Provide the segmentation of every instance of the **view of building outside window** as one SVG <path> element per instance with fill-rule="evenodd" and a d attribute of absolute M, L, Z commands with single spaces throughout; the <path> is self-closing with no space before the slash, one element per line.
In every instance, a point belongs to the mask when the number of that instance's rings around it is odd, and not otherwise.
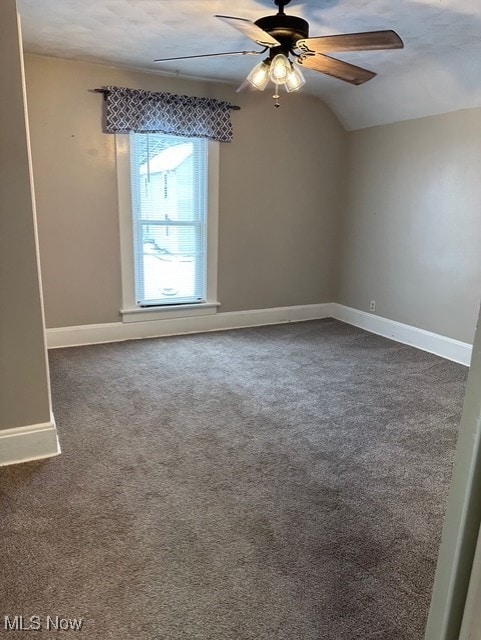
<path fill-rule="evenodd" d="M 203 140 L 188 140 L 160 134 L 142 135 L 136 134 L 133 157 L 135 174 L 132 179 L 134 207 L 134 229 L 135 233 L 137 298 L 141 304 L 166 304 L 180 302 L 198 302 L 204 298 L 205 245 L 205 167 L 201 167 Z"/>

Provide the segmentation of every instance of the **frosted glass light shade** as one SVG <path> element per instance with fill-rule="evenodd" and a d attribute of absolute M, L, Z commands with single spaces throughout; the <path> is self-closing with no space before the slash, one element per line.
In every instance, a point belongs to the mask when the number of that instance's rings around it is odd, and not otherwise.
<path fill-rule="evenodd" d="M 255 87 L 261 91 L 265 89 L 269 81 L 269 72 L 270 68 L 268 64 L 264 61 L 255 66 L 250 72 L 247 77 L 247 81 Z"/>
<path fill-rule="evenodd" d="M 302 87 L 305 83 L 305 79 L 299 67 L 295 64 L 291 64 L 291 67 L 288 73 L 286 84 L 286 88 L 287 92 L 291 92 L 296 91 Z"/>
<path fill-rule="evenodd" d="M 290 70 L 290 63 L 288 59 L 285 55 L 281 54 L 277 54 L 272 60 L 270 67 L 269 76 L 272 82 L 278 85 L 285 84 L 287 81 Z"/>

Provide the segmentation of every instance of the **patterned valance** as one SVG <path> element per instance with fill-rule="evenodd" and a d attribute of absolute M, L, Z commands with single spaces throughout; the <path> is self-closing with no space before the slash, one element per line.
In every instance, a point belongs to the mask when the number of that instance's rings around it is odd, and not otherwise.
<path fill-rule="evenodd" d="M 226 102 L 221 102 L 211 98 L 195 97 L 115 87 L 107 87 L 101 90 L 104 94 L 106 107 L 105 127 L 106 133 L 151 133 L 158 132 L 189 137 L 197 137 L 226 142 L 231 142 L 233 134 L 229 110 L 238 108 Z"/>

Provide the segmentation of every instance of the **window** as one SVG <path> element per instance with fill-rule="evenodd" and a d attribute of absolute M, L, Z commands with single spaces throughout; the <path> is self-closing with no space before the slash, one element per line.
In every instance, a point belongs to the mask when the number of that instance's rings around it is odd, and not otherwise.
<path fill-rule="evenodd" d="M 206 302 L 206 285 L 207 163 L 207 141 L 199 138 L 184 138 L 159 134 L 131 134 L 131 180 L 134 247 L 135 295 L 137 304 L 141 306 Z"/>
<path fill-rule="evenodd" d="M 156 319 L 155 313 L 175 312 L 178 317 L 183 310 L 187 316 L 197 312 L 215 312 L 217 306 L 216 291 L 218 171 L 218 143 L 198 138 L 190 138 L 161 134 L 116 135 L 122 258 L 123 306 L 123 320 Z M 145 317 L 140 317 L 138 312 L 143 312 Z"/>

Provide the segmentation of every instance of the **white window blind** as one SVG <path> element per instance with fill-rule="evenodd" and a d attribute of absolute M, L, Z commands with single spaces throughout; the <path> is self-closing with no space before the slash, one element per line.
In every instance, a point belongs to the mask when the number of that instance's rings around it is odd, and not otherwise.
<path fill-rule="evenodd" d="M 135 295 L 137 304 L 144 307 L 164 305 L 202 303 L 206 298 L 207 157 L 207 141 L 203 139 L 179 137 L 163 134 L 130 134 L 130 145 L 134 253 Z"/>

